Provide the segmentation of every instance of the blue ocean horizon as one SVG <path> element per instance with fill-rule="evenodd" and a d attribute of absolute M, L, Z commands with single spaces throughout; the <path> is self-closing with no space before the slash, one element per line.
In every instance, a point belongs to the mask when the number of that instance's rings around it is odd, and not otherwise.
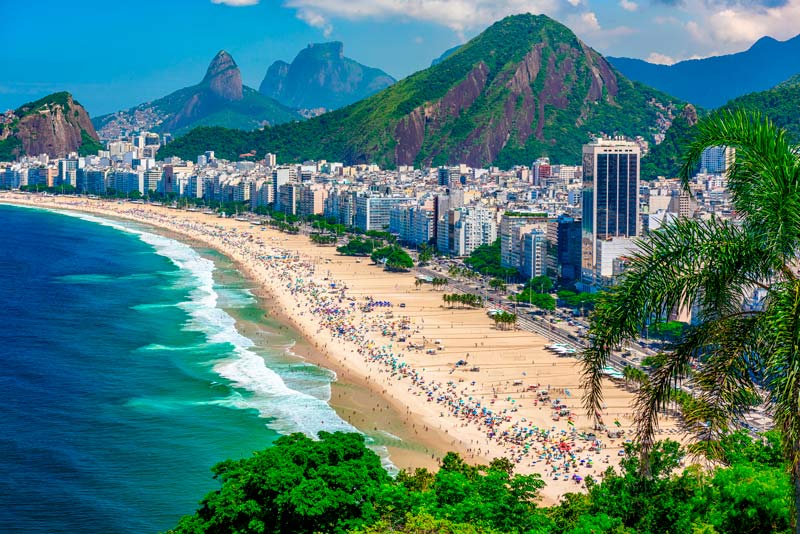
<path fill-rule="evenodd" d="M 0 531 L 35 533 L 76 532 L 139 533 L 164 531 L 174 526 L 182 515 L 193 513 L 204 494 L 218 487 L 208 469 L 221 460 L 248 456 L 286 433 L 355 430 L 328 406 L 332 373 L 286 355 L 293 339 L 264 317 L 246 282 L 225 259 L 211 251 L 198 250 L 134 224 L 18 207 L 0 206 L 0 310 L 0 356 L 2 360 L 0 407 L 0 468 L 7 474 L 0 482 Z M 237 321 L 248 320 L 258 335 L 258 343 L 238 332 Z"/>

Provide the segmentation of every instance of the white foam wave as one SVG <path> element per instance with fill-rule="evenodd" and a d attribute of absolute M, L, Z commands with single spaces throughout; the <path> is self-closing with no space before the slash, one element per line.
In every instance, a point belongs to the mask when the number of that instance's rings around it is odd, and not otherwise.
<path fill-rule="evenodd" d="M 167 258 L 184 273 L 185 287 L 191 287 L 190 300 L 179 305 L 192 317 L 185 328 L 204 333 L 208 343 L 225 348 L 221 359 L 214 364 L 214 371 L 231 382 L 234 387 L 247 391 L 248 395 L 232 395 L 227 402 L 241 409 L 256 409 L 262 417 L 267 418 L 267 426 L 280 433 L 301 432 L 315 437 L 320 431 L 340 431 L 357 432 L 356 428 L 345 421 L 322 399 L 288 387 L 280 375 L 268 367 L 264 359 L 252 350 L 254 342 L 237 331 L 234 318 L 218 306 L 219 296 L 215 290 L 213 275 L 215 267 L 213 262 L 199 255 L 194 249 L 179 241 L 148 232 L 137 227 L 86 214 L 66 213 L 76 217 L 137 235 L 142 241 L 152 246 L 157 253 Z"/>

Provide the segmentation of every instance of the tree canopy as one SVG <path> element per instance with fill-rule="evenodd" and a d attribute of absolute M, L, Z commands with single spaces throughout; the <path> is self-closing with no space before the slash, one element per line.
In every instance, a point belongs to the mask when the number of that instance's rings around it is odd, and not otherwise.
<path fill-rule="evenodd" d="M 516 474 L 514 461 L 499 458 L 486 465 L 471 465 L 454 452 L 444 456 L 436 473 L 423 468 L 402 471 L 393 479 L 380 466 L 380 459 L 368 449 L 361 434 L 321 433 L 318 441 L 296 434 L 278 439 L 272 447 L 241 460 L 222 462 L 212 469 L 221 487 L 206 496 L 195 513 L 181 519 L 173 534 L 225 533 L 256 534 L 329 532 L 363 534 L 405 533 L 410 534 L 634 534 L 761 533 L 789 534 L 791 527 L 791 489 L 779 435 L 771 432 L 755 440 L 746 433 L 733 434 L 722 443 L 723 462 L 706 470 L 694 466 L 680 467 L 686 452 L 674 441 L 655 443 L 644 467 L 637 445 L 629 444 L 619 469 L 608 468 L 600 481 L 587 477 L 587 493 L 568 493 L 557 505 L 545 507 L 536 503 L 545 482 L 537 475 Z"/>

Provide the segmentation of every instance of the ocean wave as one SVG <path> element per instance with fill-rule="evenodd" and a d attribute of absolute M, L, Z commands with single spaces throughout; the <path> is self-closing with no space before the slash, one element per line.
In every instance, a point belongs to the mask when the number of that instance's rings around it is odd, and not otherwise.
<path fill-rule="evenodd" d="M 360 432 L 354 426 L 342 419 L 328 403 L 330 399 L 330 380 L 335 379 L 335 372 L 326 383 L 303 384 L 307 392 L 290 388 L 282 377 L 267 365 L 267 360 L 255 352 L 253 341 L 237 331 L 234 318 L 219 307 L 219 298 L 213 278 L 214 263 L 198 254 L 193 248 L 181 242 L 147 231 L 144 226 L 133 223 L 123 223 L 87 214 L 55 210 L 62 214 L 79 218 L 135 235 L 153 248 L 156 253 L 169 259 L 180 270 L 169 274 L 175 277 L 173 287 L 189 290 L 190 300 L 178 304 L 191 318 L 185 329 L 204 333 L 208 345 L 217 344 L 220 348 L 219 358 L 210 363 L 216 373 L 247 394 L 235 392 L 221 401 L 208 401 L 239 409 L 256 410 L 270 429 L 282 434 L 301 432 L 315 438 L 320 431 L 332 431 Z M 365 435 L 367 443 L 381 458 L 382 465 L 392 474 L 398 471 L 389 458 L 386 447 L 372 436 Z M 283 348 L 287 353 L 292 349 L 294 342 Z M 321 370 L 328 374 L 332 371 L 308 365 Z M 196 344 L 190 350 L 198 350 Z M 302 383 L 290 379 L 290 383 Z"/>
<path fill-rule="evenodd" d="M 208 344 L 218 346 L 221 353 L 213 366 L 215 372 L 236 387 L 249 393 L 245 395 L 232 395 L 224 402 L 241 409 L 256 409 L 271 429 L 283 434 L 299 432 L 316 437 L 320 431 L 337 431 L 358 432 L 356 428 L 339 417 L 325 400 L 312 394 L 290 388 L 279 374 L 267 366 L 265 359 L 254 351 L 254 342 L 237 331 L 234 318 L 219 307 L 219 295 L 216 290 L 213 275 L 215 267 L 212 261 L 202 257 L 193 248 L 176 240 L 148 232 L 138 227 L 90 215 L 69 213 L 74 216 L 136 235 L 159 254 L 170 260 L 184 274 L 175 283 L 190 289 L 189 300 L 179 304 L 191 317 L 185 329 L 204 334 Z M 179 348 L 153 345 L 143 347 L 142 350 L 180 350 Z"/>

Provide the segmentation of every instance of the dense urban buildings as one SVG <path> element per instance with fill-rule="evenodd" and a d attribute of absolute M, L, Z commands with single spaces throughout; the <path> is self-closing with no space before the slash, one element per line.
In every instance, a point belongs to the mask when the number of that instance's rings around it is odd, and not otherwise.
<path fill-rule="evenodd" d="M 359 232 L 386 231 L 396 235 L 401 244 L 413 248 L 425 245 L 444 255 L 464 258 L 481 246 L 499 241 L 502 267 L 518 272 L 520 281 L 545 274 L 562 285 L 592 292 L 612 282 L 626 267 L 637 238 L 678 217 L 727 216 L 731 215 L 725 173 L 736 154 L 730 149 L 715 146 L 703 154 L 701 167 L 691 183 L 691 191 L 684 191 L 675 180 L 640 181 L 641 144 L 630 140 L 599 138 L 584 146 L 580 165 L 543 158 L 509 170 L 471 168 L 465 165 L 418 169 L 407 166 L 388 171 L 373 165 L 346 166 L 339 162 L 311 161 L 278 164 L 278 154 L 266 153 L 260 161 L 251 156 L 235 162 L 216 159 L 213 150 L 198 154 L 194 162 L 171 157 L 159 162 L 156 151 L 168 138 L 145 132 L 108 142 L 105 150 L 94 156 L 79 157 L 76 153 L 54 161 L 46 156 L 26 157 L 19 162 L 0 164 L 0 187 L 33 189 L 58 188 L 91 195 L 114 195 L 131 198 L 147 197 L 175 202 L 182 198 L 203 204 L 236 203 L 244 209 L 270 209 L 297 217 L 321 216 Z"/>

